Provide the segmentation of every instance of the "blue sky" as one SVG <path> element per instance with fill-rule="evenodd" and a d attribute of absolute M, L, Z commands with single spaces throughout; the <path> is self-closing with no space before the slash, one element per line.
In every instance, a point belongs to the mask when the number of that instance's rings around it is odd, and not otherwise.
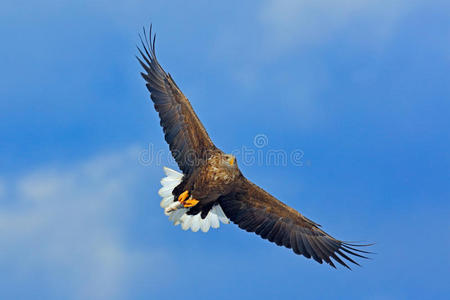
<path fill-rule="evenodd" d="M 0 299 L 223 299 L 237 298 L 378 299 L 444 299 L 450 292 L 448 281 L 450 265 L 450 117 L 450 6 L 447 1 L 308 1 L 274 0 L 218 3 L 178 1 L 41 1 L 33 3 L 1 2 L 0 31 L 3 41 L 0 51 Z M 301 165 L 247 164 L 240 166 L 247 177 L 324 227 L 332 235 L 345 240 L 375 241 L 375 256 L 352 271 L 319 265 L 228 224 L 206 234 L 186 232 L 170 224 L 160 209 L 158 192 L 163 163 L 172 165 L 161 130 L 134 57 L 140 29 L 152 22 L 157 33 L 157 53 L 162 66 L 171 73 L 194 107 L 217 146 L 228 153 L 245 147 L 255 150 L 254 137 L 263 133 L 268 143 L 261 151 L 282 150 L 286 153 L 302 150 Z M 148 150 L 163 154 L 162 162 L 141 160 Z"/>

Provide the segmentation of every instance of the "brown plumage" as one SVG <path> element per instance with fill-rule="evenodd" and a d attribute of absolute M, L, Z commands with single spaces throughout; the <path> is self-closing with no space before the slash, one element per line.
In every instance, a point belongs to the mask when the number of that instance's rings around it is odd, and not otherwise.
<path fill-rule="evenodd" d="M 155 56 L 155 37 L 152 37 L 151 28 L 148 38 L 144 30 L 145 42 L 141 38 L 142 48 L 137 47 L 142 58 L 137 57 L 145 72 L 141 73 L 145 81 L 155 108 L 159 115 L 166 140 L 175 159 L 183 174 L 181 179 L 173 189 L 169 200 L 174 202 L 173 211 L 179 208 L 184 191 L 188 199 L 195 199 L 198 203 L 185 207 L 187 215 L 200 215 L 204 220 L 213 206 L 220 205 L 228 218 L 242 229 L 256 234 L 280 246 L 291 248 L 296 253 L 315 260 L 320 263 L 325 262 L 335 268 L 334 261 L 348 268 L 346 260 L 358 265 L 349 255 L 366 258 L 362 253 L 370 253 L 356 248 L 362 246 L 337 240 L 321 230 L 319 225 L 300 214 L 245 178 L 239 170 L 234 156 L 224 153 L 213 144 L 187 98 L 182 93 L 170 75 L 163 70 Z M 181 217 L 178 222 L 184 222 Z"/>

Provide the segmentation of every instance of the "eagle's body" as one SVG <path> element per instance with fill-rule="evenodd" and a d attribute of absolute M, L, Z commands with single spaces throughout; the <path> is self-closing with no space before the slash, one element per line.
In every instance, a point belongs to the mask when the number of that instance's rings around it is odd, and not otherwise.
<path fill-rule="evenodd" d="M 212 204 L 217 203 L 220 196 L 229 194 L 236 185 L 236 181 L 242 175 L 237 167 L 237 164 L 229 165 L 228 163 L 230 156 L 222 153 L 222 151 L 218 150 L 212 153 L 209 157 L 194 170 L 192 174 L 185 175 L 182 182 L 174 189 L 173 194 L 177 197 L 185 191 L 190 191 L 190 195 L 200 202 L 190 209 L 190 214 L 195 214 L 199 212 L 206 214 L 209 210 Z"/>
<path fill-rule="evenodd" d="M 246 231 L 254 232 L 263 238 L 282 246 L 292 248 L 294 252 L 315 260 L 320 263 L 324 261 L 334 267 L 333 259 L 344 266 L 349 267 L 344 260 L 357 264 L 349 255 L 366 257 L 358 253 L 369 253 L 354 247 L 365 246 L 352 244 L 335 239 L 319 228 L 319 225 L 277 199 L 245 178 L 239 169 L 234 156 L 223 152 L 214 145 L 187 98 L 182 93 L 170 75 L 165 72 L 156 59 L 155 50 L 155 38 L 151 44 L 151 29 L 148 40 L 144 30 L 145 40 L 142 44 L 143 50 L 138 48 L 143 60 L 137 58 L 146 72 L 142 73 L 156 110 L 159 114 L 166 141 L 182 173 L 166 168 L 164 170 L 167 176 L 161 180 L 162 187 L 158 193 L 163 197 L 161 205 L 171 221 L 176 225 L 180 224 L 183 230 L 201 231 L 205 232 L 211 228 L 218 228 L 221 222 L 227 224 L 230 220 Z"/>

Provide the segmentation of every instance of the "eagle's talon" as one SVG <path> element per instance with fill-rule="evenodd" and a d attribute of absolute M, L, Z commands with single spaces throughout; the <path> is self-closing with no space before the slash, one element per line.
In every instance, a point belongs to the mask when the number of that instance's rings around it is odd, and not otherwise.
<path fill-rule="evenodd" d="M 185 208 L 192 207 L 198 204 L 199 202 L 198 200 L 194 199 L 191 198 L 191 199 L 184 201 L 183 204 Z"/>
<path fill-rule="evenodd" d="M 185 191 L 181 194 L 179 195 L 178 200 L 180 203 L 184 204 L 184 203 L 186 199 L 186 197 L 187 199 L 189 195 L 189 191 L 187 190 Z"/>
<path fill-rule="evenodd" d="M 194 199 L 191 197 L 187 200 L 186 200 L 189 196 L 189 191 L 187 190 L 180 194 L 178 198 L 178 202 L 180 203 L 186 208 L 192 207 L 198 204 L 199 202 L 198 200 Z"/>

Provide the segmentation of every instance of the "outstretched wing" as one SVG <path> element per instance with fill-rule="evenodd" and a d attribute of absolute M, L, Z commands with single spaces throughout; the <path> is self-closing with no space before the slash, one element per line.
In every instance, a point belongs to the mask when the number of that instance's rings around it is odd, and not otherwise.
<path fill-rule="evenodd" d="M 166 141 L 178 165 L 184 174 L 189 174 L 199 164 L 206 158 L 210 150 L 216 149 L 199 119 L 192 108 L 190 103 L 177 86 L 171 76 L 164 71 L 157 59 L 155 53 L 155 35 L 152 40 L 151 26 L 148 38 L 144 28 L 144 36 L 145 42 L 141 39 L 142 49 L 138 47 L 141 58 L 137 57 L 145 72 L 141 73 L 142 77 L 145 79 L 147 88 L 151 94 L 151 98 L 154 103 L 154 107 L 159 114 Z"/>
<path fill-rule="evenodd" d="M 263 238 L 278 245 L 293 249 L 296 254 L 303 255 L 308 258 L 312 258 L 321 264 L 324 261 L 334 267 L 336 267 L 330 257 L 345 267 L 349 268 L 345 261 L 346 260 L 358 265 L 349 255 L 367 258 L 363 255 L 358 253 L 371 253 L 355 248 L 361 246 L 368 246 L 352 244 L 338 240 L 332 237 L 319 228 L 320 226 L 302 215 L 294 209 L 281 202 L 271 195 L 246 179 L 244 177 L 234 193 L 221 197 L 219 201 L 227 217 L 241 228 L 249 232 L 254 232 Z"/>

